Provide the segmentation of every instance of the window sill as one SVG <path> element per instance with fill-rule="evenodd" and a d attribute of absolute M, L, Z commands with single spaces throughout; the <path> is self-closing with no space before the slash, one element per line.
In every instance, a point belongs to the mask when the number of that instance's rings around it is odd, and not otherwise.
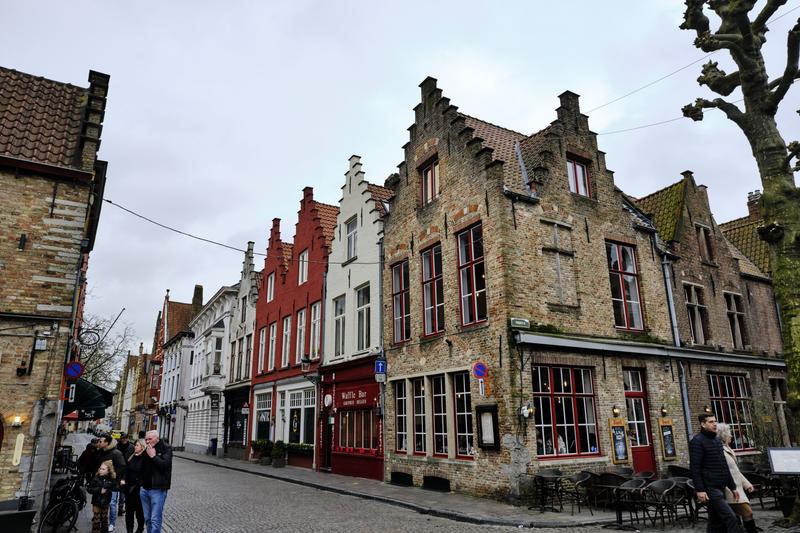
<path fill-rule="evenodd" d="M 426 336 L 422 336 L 419 341 L 419 345 L 430 343 L 440 339 L 444 337 L 446 331 L 441 331 Z"/>
<path fill-rule="evenodd" d="M 596 207 L 600 203 L 594 198 L 589 196 L 585 196 L 574 192 L 570 192 L 573 199 L 577 202 L 584 203 L 592 207 Z"/>
<path fill-rule="evenodd" d="M 598 455 L 582 456 L 558 456 L 554 457 L 546 456 L 537 456 L 536 459 L 537 462 L 547 463 L 548 467 L 560 465 L 568 465 L 586 463 L 599 463 L 597 462 L 608 463 L 612 462 L 608 456 L 597 454 Z"/>
<path fill-rule="evenodd" d="M 714 261 L 707 260 L 705 259 L 701 259 L 701 263 L 702 265 L 714 268 L 719 268 L 719 264 Z"/>
<path fill-rule="evenodd" d="M 354 256 L 346 260 L 340 264 L 341 267 L 345 267 L 347 265 L 356 261 L 357 260 L 357 256 Z"/>
<path fill-rule="evenodd" d="M 476 467 L 477 463 L 474 458 L 458 457 L 451 459 L 447 457 L 433 456 L 418 454 L 411 455 L 404 452 L 394 452 L 391 457 L 394 459 L 402 460 L 419 463 L 438 464 L 445 464 L 457 466 Z"/>
<path fill-rule="evenodd" d="M 461 333 L 476 331 L 479 330 L 486 329 L 490 326 L 488 319 L 485 320 L 465 325 L 461 325 L 457 326 L 457 330 Z"/>

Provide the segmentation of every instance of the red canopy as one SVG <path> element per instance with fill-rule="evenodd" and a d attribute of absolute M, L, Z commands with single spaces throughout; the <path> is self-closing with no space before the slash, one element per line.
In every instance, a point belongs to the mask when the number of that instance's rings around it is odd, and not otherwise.
<path fill-rule="evenodd" d="M 67 414 L 62 417 L 63 420 L 78 420 L 79 416 L 77 411 L 71 411 L 73 412 Z"/>

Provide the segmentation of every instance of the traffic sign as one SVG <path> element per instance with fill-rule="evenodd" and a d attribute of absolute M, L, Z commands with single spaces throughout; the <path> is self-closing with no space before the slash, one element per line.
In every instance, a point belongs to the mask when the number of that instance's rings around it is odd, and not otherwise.
<path fill-rule="evenodd" d="M 68 379 L 76 379 L 80 377 L 83 373 L 84 367 L 82 363 L 78 361 L 72 361 L 67 364 L 65 370 L 65 374 Z"/>
<path fill-rule="evenodd" d="M 485 379 L 489 375 L 488 366 L 484 362 L 479 360 L 475 362 L 472 366 L 472 372 L 473 376 L 477 379 Z"/>
<path fill-rule="evenodd" d="M 387 362 L 385 358 L 378 358 L 375 360 L 374 373 L 377 374 L 386 374 L 387 368 Z"/>

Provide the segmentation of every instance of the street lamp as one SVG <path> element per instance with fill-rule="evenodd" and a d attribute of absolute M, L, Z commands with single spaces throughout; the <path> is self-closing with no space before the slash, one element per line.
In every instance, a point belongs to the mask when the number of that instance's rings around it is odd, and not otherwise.
<path fill-rule="evenodd" d="M 322 379 L 318 372 L 310 373 L 311 364 L 311 360 L 308 354 L 304 354 L 301 359 L 301 370 L 303 377 L 309 381 L 316 386 L 322 381 Z"/>

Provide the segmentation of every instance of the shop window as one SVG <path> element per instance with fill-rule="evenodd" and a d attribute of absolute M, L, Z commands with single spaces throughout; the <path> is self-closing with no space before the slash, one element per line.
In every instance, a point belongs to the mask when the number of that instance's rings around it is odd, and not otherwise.
<path fill-rule="evenodd" d="M 613 307 L 616 327 L 621 329 L 636 330 L 643 329 L 642 313 L 639 289 L 638 274 L 634 247 L 615 243 L 607 242 L 606 246 Z"/>
<path fill-rule="evenodd" d="M 569 187 L 570 192 L 586 197 L 590 196 L 590 191 L 588 167 L 583 163 L 571 159 L 567 159 L 567 164 Z"/>
<path fill-rule="evenodd" d="M 288 419 L 289 427 L 288 442 L 295 443 L 314 444 L 315 396 L 315 389 L 308 389 L 300 391 L 291 391 L 289 394 L 289 407 Z"/>
<path fill-rule="evenodd" d="M 314 444 L 315 422 L 315 413 L 316 393 L 315 389 L 308 389 L 304 391 L 303 416 L 303 431 L 302 442 L 306 444 Z"/>
<path fill-rule="evenodd" d="M 474 455 L 473 417 L 472 413 L 470 383 L 470 377 L 468 372 L 453 374 L 453 381 L 455 396 L 455 409 L 456 425 L 457 455 L 470 457 Z"/>
<path fill-rule="evenodd" d="M 594 390 L 591 370 L 585 368 L 534 366 L 532 372 L 533 394 L 537 435 L 537 456 L 561 456 L 594 455 L 599 453 Z"/>
<path fill-rule="evenodd" d="M 422 264 L 423 310 L 424 329 L 425 335 L 431 335 L 444 330 L 444 297 L 442 271 L 442 256 L 441 243 L 436 245 L 422 252 L 421 257 Z"/>
<path fill-rule="evenodd" d="M 255 393 L 255 413 L 256 427 L 255 440 L 266 440 L 270 439 L 271 420 L 272 400 L 272 392 Z"/>
<path fill-rule="evenodd" d="M 478 224 L 458 234 L 458 259 L 459 283 L 461 298 L 461 325 L 473 324 L 487 319 L 486 285 L 484 259 L 484 251 L 481 224 Z"/>
<path fill-rule="evenodd" d="M 338 441 L 339 451 L 346 452 L 354 452 L 363 453 L 367 451 L 377 450 L 378 446 L 378 419 L 371 408 L 366 410 L 342 411 L 339 412 L 339 436 Z"/>
<path fill-rule="evenodd" d="M 698 286 L 689 284 L 684 284 L 684 292 L 692 339 L 693 344 L 703 345 L 707 343 L 710 339 L 708 328 L 708 313 L 704 298 L 704 293 L 702 288 Z"/>
<path fill-rule="evenodd" d="M 410 339 L 411 335 L 410 324 L 410 303 L 409 280 L 409 262 L 406 260 L 397 264 L 392 267 L 392 287 L 393 309 L 393 338 L 395 343 L 405 342 Z"/>
<path fill-rule="evenodd" d="M 433 433 L 434 455 L 442 455 L 446 456 L 448 453 L 448 430 L 446 400 L 445 383 L 445 379 L 444 375 L 430 377 L 432 390 L 433 426 Z"/>
<path fill-rule="evenodd" d="M 735 450 L 748 450 L 756 448 L 751 411 L 752 407 L 752 398 L 750 382 L 746 376 L 714 373 L 708 373 L 709 396 L 714 414 L 718 421 L 730 425 L 732 440 L 730 447 Z"/>
<path fill-rule="evenodd" d="M 396 436 L 395 449 L 399 452 L 407 452 L 407 408 L 406 381 L 398 381 L 394 383 L 395 391 L 395 432 Z"/>
<path fill-rule="evenodd" d="M 733 344 L 736 349 L 742 350 L 748 343 L 747 335 L 745 327 L 745 318 L 742 299 L 740 295 L 729 293 L 724 293 L 726 303 L 727 315 Z"/>
<path fill-rule="evenodd" d="M 425 400 L 425 387 L 423 378 L 419 378 L 411 380 L 413 396 L 413 414 L 414 446 L 414 453 L 424 454 L 427 450 L 426 443 L 426 423 Z"/>

